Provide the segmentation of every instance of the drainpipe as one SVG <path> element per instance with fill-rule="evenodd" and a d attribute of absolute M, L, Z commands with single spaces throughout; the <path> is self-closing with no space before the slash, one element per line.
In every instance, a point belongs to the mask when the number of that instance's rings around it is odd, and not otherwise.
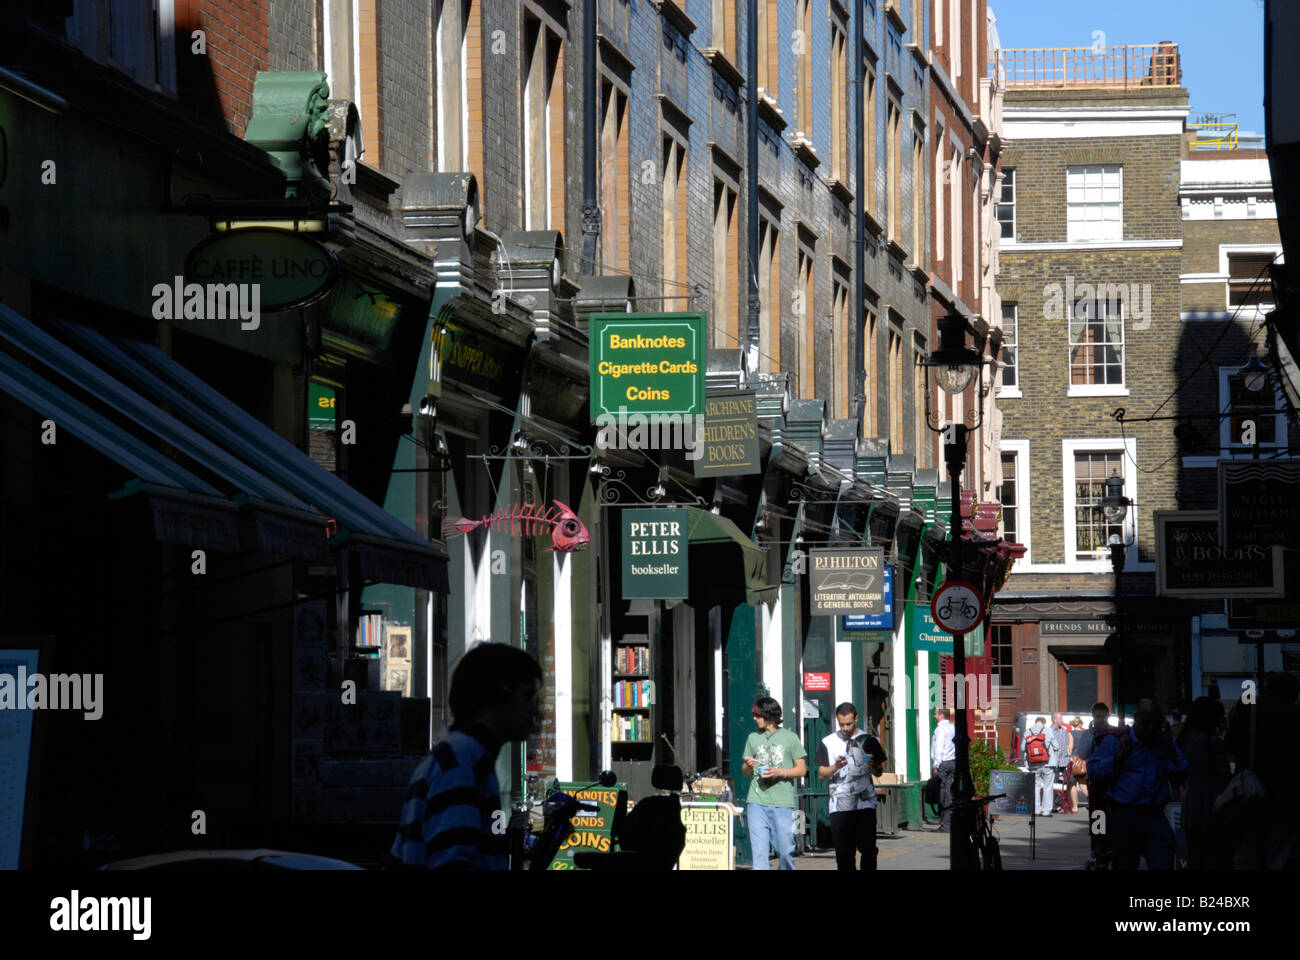
<path fill-rule="evenodd" d="M 746 370 L 751 381 L 756 375 L 759 367 L 760 335 L 760 305 L 757 273 L 759 254 L 758 151 L 757 24 L 757 3 L 751 1 L 747 6 L 747 60 L 746 81 L 748 88 L 746 128 L 746 161 L 749 173 L 747 188 L 748 244 L 748 302 Z"/>
<path fill-rule="evenodd" d="M 865 395 L 866 386 L 865 350 L 875 346 L 866 344 L 865 301 L 865 231 L 864 212 L 868 196 L 865 166 L 865 144 L 870 132 L 860 129 L 857 139 L 855 182 L 857 188 L 855 226 L 855 317 L 858 366 L 857 375 L 857 405 L 858 437 L 864 436 L 866 400 Z M 864 68 L 865 50 L 863 31 L 862 4 L 856 4 L 853 27 L 855 34 L 854 54 L 855 58 L 855 114 L 860 128 L 865 112 Z"/>
<path fill-rule="evenodd" d="M 584 46 L 584 89 L 588 92 L 584 99 L 583 177 L 584 183 L 582 264 L 581 275 L 590 276 L 595 275 L 597 243 L 601 228 L 601 218 L 597 194 L 597 142 L 598 104 L 600 97 L 596 68 L 597 38 L 596 0 L 584 0 L 583 42 Z"/>

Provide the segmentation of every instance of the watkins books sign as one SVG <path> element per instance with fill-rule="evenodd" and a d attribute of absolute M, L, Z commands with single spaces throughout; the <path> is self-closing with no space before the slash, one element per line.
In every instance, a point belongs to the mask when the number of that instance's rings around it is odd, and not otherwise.
<path fill-rule="evenodd" d="M 1281 548 L 1253 544 L 1235 548 L 1222 547 L 1219 543 L 1218 516 L 1212 511 L 1154 511 L 1157 547 L 1156 564 L 1156 593 L 1163 596 L 1215 598 L 1234 597 L 1282 597 L 1284 589 Z"/>

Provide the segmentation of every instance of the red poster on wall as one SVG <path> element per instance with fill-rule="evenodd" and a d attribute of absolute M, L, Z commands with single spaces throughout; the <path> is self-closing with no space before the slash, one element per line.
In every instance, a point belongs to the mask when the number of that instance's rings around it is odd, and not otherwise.
<path fill-rule="evenodd" d="M 998 710 L 997 695 L 992 686 L 992 658 L 985 656 L 969 656 L 965 657 L 966 673 L 964 678 L 953 677 L 953 657 L 944 654 L 940 659 L 942 705 L 955 711 L 960 702 L 966 710 L 968 735 L 973 739 L 982 739 L 997 743 L 996 725 Z"/>
<path fill-rule="evenodd" d="M 804 689 L 807 691 L 831 691 L 831 674 L 828 672 L 805 672 L 804 677 Z"/>

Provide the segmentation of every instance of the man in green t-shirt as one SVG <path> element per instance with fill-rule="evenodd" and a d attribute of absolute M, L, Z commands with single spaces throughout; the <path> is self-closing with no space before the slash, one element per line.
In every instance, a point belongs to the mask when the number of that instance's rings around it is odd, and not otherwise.
<path fill-rule="evenodd" d="M 752 710 L 758 729 L 749 735 L 745 743 L 742 775 L 753 778 L 747 798 L 747 817 L 754 870 L 770 870 L 769 845 L 776 850 L 781 870 L 794 870 L 794 817 L 796 806 L 795 780 L 806 775 L 806 751 L 801 741 L 793 732 L 781 729 L 782 711 L 780 704 L 772 697 L 760 697 Z"/>

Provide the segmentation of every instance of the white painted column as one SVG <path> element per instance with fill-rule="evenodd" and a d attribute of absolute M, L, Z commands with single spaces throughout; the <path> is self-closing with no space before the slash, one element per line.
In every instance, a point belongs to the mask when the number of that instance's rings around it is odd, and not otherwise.
<path fill-rule="evenodd" d="M 554 621 L 553 625 L 554 647 L 554 687 L 556 775 L 560 781 L 573 781 L 573 693 L 572 660 L 572 560 L 559 552 L 553 554 L 554 574 Z"/>
<path fill-rule="evenodd" d="M 933 711 L 936 705 L 930 703 L 929 688 L 928 651 L 916 651 L 917 660 L 915 673 L 916 683 L 914 695 L 917 706 L 917 728 L 919 767 L 922 778 L 927 778 L 931 770 L 930 739 L 933 732 Z"/>
<path fill-rule="evenodd" d="M 769 607 L 766 603 L 759 608 L 763 628 L 761 678 L 768 690 L 778 692 L 782 690 L 783 674 L 782 650 L 783 646 L 782 617 L 782 606 L 778 592 L 778 600 Z"/>
<path fill-rule="evenodd" d="M 435 643 L 434 634 L 434 591 L 427 591 L 426 614 L 425 660 L 426 666 L 425 690 L 427 695 L 432 699 L 434 695 L 434 647 Z M 431 708 L 429 716 L 428 747 L 433 745 L 434 727 L 433 711 Z"/>
<path fill-rule="evenodd" d="M 834 646 L 834 658 L 835 680 L 833 689 L 834 699 L 832 710 L 841 703 L 853 701 L 852 654 L 852 642 L 839 642 L 834 639 L 835 628 L 832 627 L 832 642 Z M 866 711 L 863 705 L 858 704 L 859 715 L 865 719 Z M 831 718 L 832 730 L 837 721 Z"/>
<path fill-rule="evenodd" d="M 890 648 L 891 664 L 891 686 L 889 698 L 893 715 L 894 744 L 889 761 L 894 772 L 906 776 L 909 734 L 906 719 L 906 709 L 911 699 L 911 692 L 907 686 L 905 663 L 905 618 L 900 615 L 897 619 L 897 625 Z"/>
<path fill-rule="evenodd" d="M 718 758 L 722 756 L 724 739 L 723 660 L 723 639 L 720 633 L 713 640 L 715 722 L 715 739 Z"/>
<path fill-rule="evenodd" d="M 492 633 L 491 614 L 491 563 L 493 536 L 489 529 L 477 568 L 473 563 L 468 538 L 462 538 L 466 571 L 473 571 L 465 586 L 466 636 L 461 639 L 463 646 L 462 652 L 477 642 L 490 642 Z"/>

